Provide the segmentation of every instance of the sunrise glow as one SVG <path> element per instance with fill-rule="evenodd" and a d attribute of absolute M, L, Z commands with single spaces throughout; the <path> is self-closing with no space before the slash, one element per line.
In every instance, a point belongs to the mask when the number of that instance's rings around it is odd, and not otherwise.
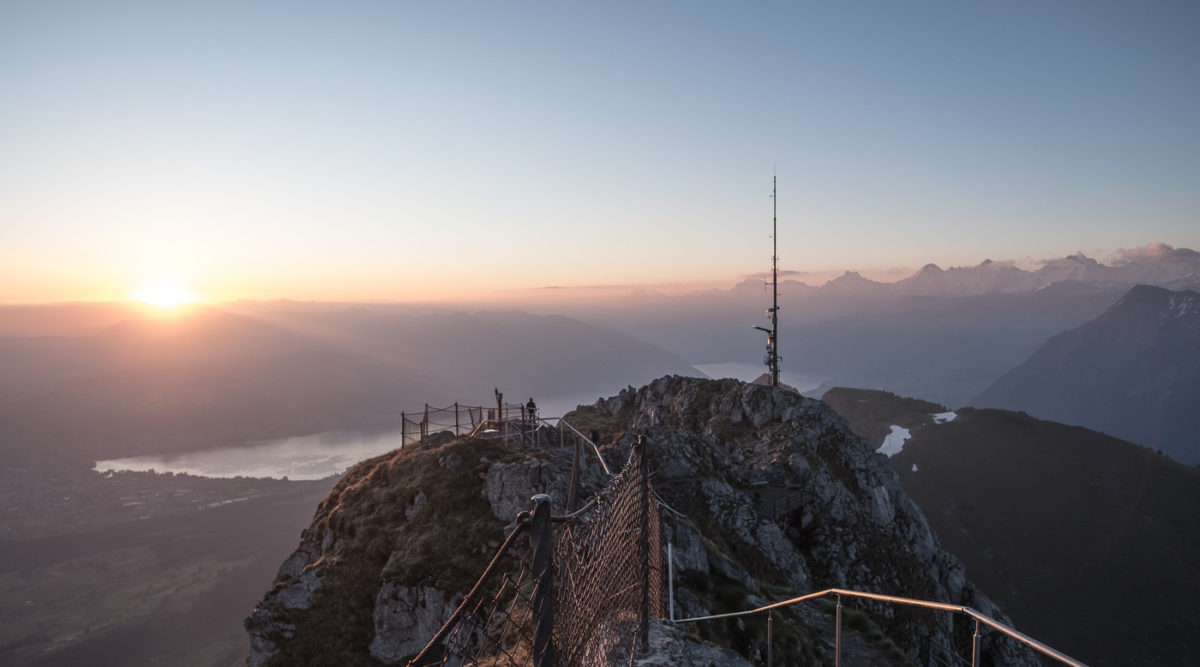
<path fill-rule="evenodd" d="M 197 301 L 195 294 L 175 281 L 168 279 L 156 279 L 145 284 L 132 294 L 136 300 L 143 303 L 160 309 L 171 310 Z"/>

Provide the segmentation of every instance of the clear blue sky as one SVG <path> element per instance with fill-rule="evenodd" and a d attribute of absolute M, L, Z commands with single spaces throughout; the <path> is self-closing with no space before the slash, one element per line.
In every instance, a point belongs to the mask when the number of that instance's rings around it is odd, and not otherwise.
<path fill-rule="evenodd" d="M 1030 261 L 1079 251 L 1097 255 L 1158 241 L 1200 249 L 1200 2 L 501 3 L 409 2 L 0 2 L 0 17 L 0 301 L 123 298 L 149 278 L 167 275 L 213 298 L 429 298 L 552 285 L 730 282 L 769 263 L 772 169 L 779 177 L 780 253 L 784 269 L 814 271 L 975 264 L 985 258 Z"/>

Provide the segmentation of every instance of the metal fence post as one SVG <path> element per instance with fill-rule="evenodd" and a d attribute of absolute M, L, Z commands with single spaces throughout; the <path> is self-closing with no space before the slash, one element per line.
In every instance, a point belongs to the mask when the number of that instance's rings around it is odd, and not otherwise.
<path fill-rule="evenodd" d="M 837 603 L 835 615 L 835 667 L 840 667 L 841 647 L 841 640 L 842 630 L 841 626 L 842 606 L 842 598 L 840 594 L 837 597 Z"/>
<path fill-rule="evenodd" d="M 545 494 L 538 494 L 531 497 L 532 511 L 532 518 L 530 538 L 533 555 L 533 575 L 536 581 L 532 599 L 533 627 L 533 667 L 554 667 L 555 661 L 552 643 L 554 620 L 553 595 L 553 566 L 551 558 L 553 549 L 553 535 L 551 521 L 551 506 L 550 497 Z"/>
<path fill-rule="evenodd" d="M 974 628 L 974 632 L 972 642 L 972 667 L 979 667 L 980 663 L 980 653 L 979 649 L 980 639 L 980 623 L 978 619 L 975 619 Z"/>
<path fill-rule="evenodd" d="M 429 419 L 429 406 L 426 402 L 423 417 L 420 427 L 421 431 L 420 435 L 421 437 L 421 444 L 424 445 L 428 435 Z"/>
<path fill-rule="evenodd" d="M 639 612 L 639 642 L 638 650 L 644 654 L 648 651 L 650 576 L 650 565 L 649 550 L 650 532 L 649 528 L 650 514 L 650 491 L 649 482 L 647 448 L 644 436 L 639 436 L 636 446 L 639 457 L 640 488 L 641 494 L 641 526 L 639 546 L 642 571 L 641 576 L 641 596 Z"/>
<path fill-rule="evenodd" d="M 572 513 L 578 508 L 576 507 L 580 474 L 581 456 L 581 449 L 582 443 L 576 437 L 572 466 L 572 470 L 569 485 L 568 496 L 566 506 L 567 513 Z M 561 421 L 560 426 L 559 434 L 561 445 L 562 439 Z"/>
<path fill-rule="evenodd" d="M 672 542 L 668 538 L 667 547 L 668 586 L 669 621 L 673 624 L 675 620 L 674 595 L 673 576 L 673 553 Z"/>
<path fill-rule="evenodd" d="M 767 625 L 767 667 L 772 667 L 773 663 L 772 641 L 773 617 L 773 610 L 768 610 Z"/>

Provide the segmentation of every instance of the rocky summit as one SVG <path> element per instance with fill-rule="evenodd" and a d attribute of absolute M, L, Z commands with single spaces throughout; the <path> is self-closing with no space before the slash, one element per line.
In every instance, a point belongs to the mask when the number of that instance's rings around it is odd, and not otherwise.
<path fill-rule="evenodd" d="M 645 444 L 654 488 L 661 502 L 662 535 L 673 551 L 674 615 L 679 619 L 744 610 L 832 587 L 966 605 L 1006 623 L 1004 614 L 967 580 L 961 563 L 941 549 L 924 516 L 903 491 L 892 467 L 823 403 L 780 389 L 739 382 L 668 376 L 569 413 L 563 418 L 579 431 L 597 430 L 601 454 L 615 471 L 640 436 Z M 548 493 L 560 515 L 571 486 L 573 450 L 546 436 L 538 446 L 445 436 L 360 463 L 347 472 L 320 506 L 296 549 L 245 623 L 251 642 L 250 665 L 404 664 L 425 645 L 468 592 L 535 493 Z M 972 625 L 951 614 L 845 599 L 842 656 L 852 664 L 929 664 L 952 653 L 969 657 Z M 651 627 L 650 650 L 634 664 L 745 665 L 766 659 L 766 617 L 755 616 Z M 772 648 L 776 665 L 833 664 L 833 603 L 816 600 L 775 611 Z M 984 665 L 1038 664 L 1032 655 L 993 633 L 983 633 Z M 580 497 L 586 499 L 608 481 L 595 453 L 587 452 L 579 472 Z"/>

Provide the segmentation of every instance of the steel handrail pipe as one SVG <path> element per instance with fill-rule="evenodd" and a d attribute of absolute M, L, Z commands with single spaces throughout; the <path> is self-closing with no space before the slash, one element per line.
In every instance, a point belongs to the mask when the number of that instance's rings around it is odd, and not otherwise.
<path fill-rule="evenodd" d="M 595 442 L 585 435 L 564 419 L 560 417 L 559 422 L 559 426 L 565 425 L 565 426 L 590 445 L 598 458 L 606 475 L 611 476 L 613 475 L 602 456 Z"/>
<path fill-rule="evenodd" d="M 694 622 L 732 618 L 751 615 L 771 610 L 826 596 L 831 593 L 834 589 L 830 589 L 813 593 L 749 610 L 681 619 L 676 619 L 674 623 L 681 623 Z"/>
<path fill-rule="evenodd" d="M 675 623 L 695 622 L 737 617 L 760 613 L 831 595 L 840 595 L 939 610 L 962 613 L 1048 656 L 1074 667 L 1087 667 L 1087 665 L 1060 652 L 1014 629 L 1009 627 L 970 607 L 894 596 L 835 588 L 831 588 L 763 606 L 750 610 L 682 619 L 677 619 Z"/>
<path fill-rule="evenodd" d="M 551 516 L 551 521 L 557 523 L 566 522 L 577 518 L 594 507 L 596 504 L 599 496 L 593 496 L 585 505 L 574 511 L 565 515 L 555 516 Z"/>
<path fill-rule="evenodd" d="M 951 605 L 907 598 L 839 589 L 830 589 L 830 592 L 851 597 L 856 597 L 920 607 L 960 612 L 1048 656 L 1056 659 L 1064 663 L 1078 667 L 1087 667 L 1084 663 L 1076 660 L 970 607 Z"/>
<path fill-rule="evenodd" d="M 506 538 L 474 585 L 451 615 L 443 624 L 438 631 L 418 654 L 407 663 L 409 667 L 419 666 L 422 658 L 433 651 L 435 647 L 448 635 L 453 625 L 470 607 L 483 592 L 484 585 L 496 569 L 502 556 L 506 553 L 517 536 L 527 530 L 531 512 L 521 512 L 516 517 L 516 525 L 514 529 Z"/>

